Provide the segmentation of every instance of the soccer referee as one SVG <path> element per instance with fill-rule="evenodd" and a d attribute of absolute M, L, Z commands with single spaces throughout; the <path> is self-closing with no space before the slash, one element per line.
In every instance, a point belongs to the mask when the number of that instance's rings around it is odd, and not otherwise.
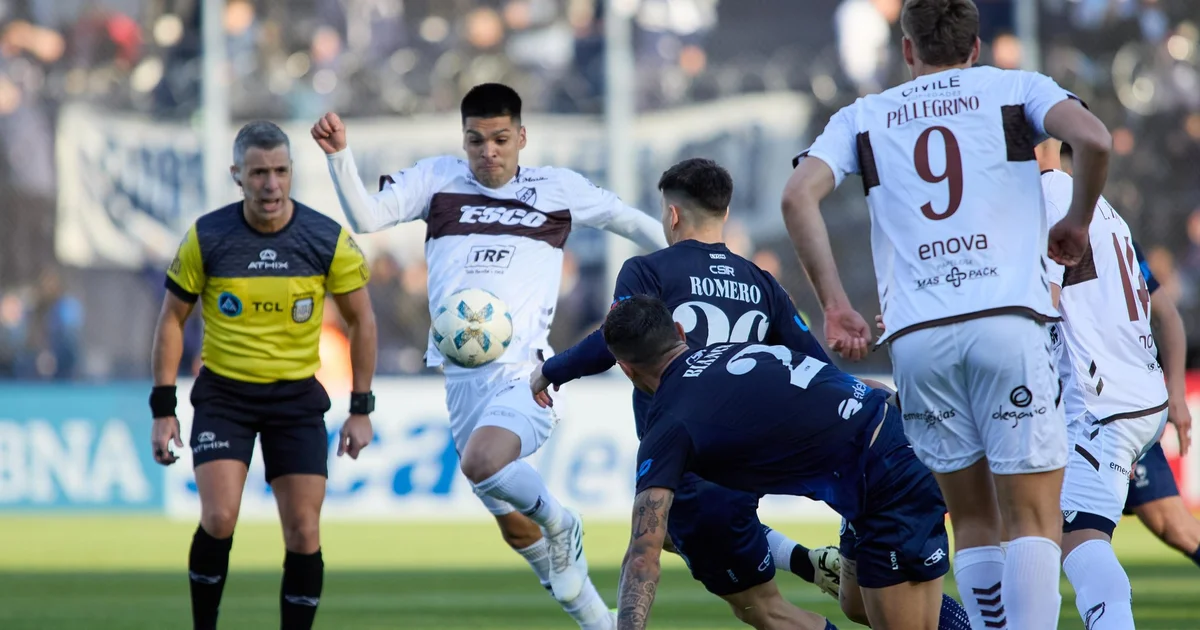
<path fill-rule="evenodd" d="M 286 548 L 280 601 L 282 629 L 311 629 L 322 589 L 323 567 L 319 537 L 319 519 L 326 488 L 328 445 L 324 416 L 332 403 L 315 376 L 325 294 L 330 293 L 349 325 L 353 378 L 349 418 L 342 428 L 337 453 L 355 458 L 374 436 L 369 416 L 375 404 L 370 385 L 376 361 L 376 327 L 366 286 L 369 274 L 365 258 L 348 232 L 331 219 L 289 197 L 292 173 L 289 138 L 271 122 L 253 122 L 241 128 L 234 143 L 232 175 L 245 199 L 200 217 L 188 232 L 167 272 L 167 288 L 155 335 L 153 353 L 154 387 L 149 401 L 154 418 L 152 437 L 155 461 L 168 466 L 178 459 L 169 446 L 183 447 L 176 412 L 176 376 L 181 357 L 184 323 L 198 300 L 204 320 L 203 367 L 190 392 L 194 413 L 190 442 L 202 514 L 189 553 L 189 573 L 194 629 L 215 629 L 233 535 L 256 436 L 260 436 L 266 478 L 277 499 Z"/>

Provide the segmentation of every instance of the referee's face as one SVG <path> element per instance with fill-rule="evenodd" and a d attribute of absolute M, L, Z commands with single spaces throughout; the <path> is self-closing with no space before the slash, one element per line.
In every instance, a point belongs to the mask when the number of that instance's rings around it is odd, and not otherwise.
<path fill-rule="evenodd" d="M 246 150 L 242 168 L 235 175 L 243 189 L 245 210 L 251 223 L 283 226 L 290 217 L 291 210 L 290 193 L 292 166 L 290 155 L 287 146 L 279 146 L 272 149 L 252 147 Z"/>

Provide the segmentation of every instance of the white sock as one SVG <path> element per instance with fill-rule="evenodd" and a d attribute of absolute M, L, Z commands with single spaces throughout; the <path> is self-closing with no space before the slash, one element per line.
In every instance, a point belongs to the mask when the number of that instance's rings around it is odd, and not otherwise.
<path fill-rule="evenodd" d="M 579 596 L 570 602 L 561 604 L 564 611 L 578 623 L 583 630 L 610 630 L 609 609 L 602 599 L 589 578 Z M 544 537 L 532 545 L 515 551 L 525 558 L 537 576 L 543 588 L 550 592 L 550 566 L 548 544 Z"/>
<path fill-rule="evenodd" d="M 1128 577 L 1115 555 L 1110 542 L 1102 540 L 1090 540 L 1078 546 L 1063 561 L 1063 568 L 1076 592 L 1076 606 L 1088 630 L 1127 630 L 1135 627 L 1131 604 L 1131 585 Z"/>
<path fill-rule="evenodd" d="M 1059 546 L 1049 539 L 1029 536 L 1017 538 L 1011 541 L 1008 547 L 1003 578 L 1003 597 L 1011 628 L 1023 630 L 1055 630 L 1058 626 L 1061 597 L 1059 589 L 1061 550 Z"/>
<path fill-rule="evenodd" d="M 973 630 L 983 630 L 989 628 L 1005 628 L 1006 614 L 1002 597 L 1002 580 L 1005 567 L 1005 553 L 999 546 L 985 546 L 958 550 L 955 554 L 953 564 L 954 576 L 963 605 L 967 612 Z"/>
<path fill-rule="evenodd" d="M 772 529 L 766 535 L 772 557 L 777 568 L 789 572 L 791 571 L 790 562 L 793 550 L 796 548 L 797 543 L 776 530 Z"/>
<path fill-rule="evenodd" d="M 489 478 L 473 487 L 478 495 L 487 496 L 507 502 L 545 529 L 548 533 L 555 533 L 574 524 L 569 515 L 549 492 L 538 472 L 526 462 L 518 460 L 509 464 Z"/>
<path fill-rule="evenodd" d="M 569 614 L 580 626 L 582 630 L 613 630 L 613 625 L 610 610 L 601 597 L 589 577 L 580 594 L 574 600 L 562 604 L 563 610 Z"/>

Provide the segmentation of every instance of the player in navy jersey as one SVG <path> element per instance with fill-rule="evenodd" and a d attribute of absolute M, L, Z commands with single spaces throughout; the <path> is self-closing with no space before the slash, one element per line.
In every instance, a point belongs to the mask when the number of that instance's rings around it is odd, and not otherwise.
<path fill-rule="evenodd" d="M 653 396 L 638 457 L 632 539 L 624 561 L 619 596 L 618 628 L 645 628 L 660 572 L 658 561 L 675 492 L 688 471 L 716 484 L 753 494 L 790 494 L 823 501 L 844 517 L 855 538 L 852 553 L 857 559 L 857 580 L 850 580 L 844 571 L 842 589 L 861 587 L 868 614 L 878 627 L 937 629 L 942 598 L 942 579 L 949 567 L 944 503 L 931 473 L 916 458 L 904 436 L 898 411 L 887 402 L 890 391 L 871 387 L 825 361 L 785 347 L 750 343 L 724 343 L 689 351 L 683 326 L 675 323 L 663 301 L 640 294 L 615 305 L 602 328 L 606 344 L 636 388 Z"/>
<path fill-rule="evenodd" d="M 671 247 L 626 261 L 618 276 L 614 304 L 637 293 L 661 296 L 684 326 L 690 345 L 697 347 L 730 341 L 752 341 L 786 345 L 827 361 L 827 357 L 794 308 L 790 298 L 771 275 L 729 250 L 722 241 L 733 185 L 729 172 L 710 159 L 687 159 L 669 168 L 657 184 L 662 196 L 664 230 Z M 837 598 L 840 566 L 836 546 L 811 550 L 762 525 L 757 516 L 759 496 L 720 487 L 689 474 L 676 493 L 675 512 L 670 534 L 674 550 L 684 557 L 695 579 L 728 602 L 739 617 L 754 625 L 753 613 L 786 609 L 791 616 L 808 614 L 812 620 L 820 618 L 786 603 L 772 581 L 778 564 Z M 549 404 L 546 388 L 610 369 L 615 363 L 599 329 L 581 343 L 547 360 L 531 377 L 531 387 L 542 404 Z M 642 438 L 650 396 L 634 390 L 634 411 L 637 436 Z"/>

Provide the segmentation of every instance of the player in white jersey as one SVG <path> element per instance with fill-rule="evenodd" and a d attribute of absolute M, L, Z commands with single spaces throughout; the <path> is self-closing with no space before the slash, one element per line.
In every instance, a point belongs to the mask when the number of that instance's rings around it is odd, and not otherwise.
<path fill-rule="evenodd" d="M 861 174 L 872 221 L 871 244 L 886 332 L 879 342 L 888 340 L 907 434 L 918 456 L 937 476 L 955 528 L 955 577 L 974 628 L 1055 629 L 1061 602 L 1058 592 L 1061 528 L 1059 493 L 1069 451 L 1046 323 L 1057 319 L 1042 258 L 1048 250 L 1060 263 L 1078 263 L 1087 243 L 1087 227 L 1106 177 L 1110 137 L 1103 124 L 1051 80 L 1039 74 L 974 66 L 979 54 L 979 14 L 971 0 L 908 0 L 902 9 L 903 55 L 915 79 L 882 93 L 865 97 L 838 112 L 808 151 L 802 152 L 784 193 L 783 212 L 794 245 L 824 307 L 826 339 L 830 348 L 855 361 L 865 355 L 871 334 L 865 320 L 851 307 L 839 277 L 818 203 L 851 173 Z M 1066 140 L 1077 148 L 1079 173 L 1069 215 L 1049 230 L 1043 210 L 1034 147 L 1044 133 Z M 1013 537 L 1006 555 L 999 545 L 1002 527 Z"/>
<path fill-rule="evenodd" d="M 1155 350 L 1150 321 L 1150 292 L 1137 260 L 1129 227 L 1111 205 L 1101 196 L 1090 227 L 1090 246 L 1080 263 L 1066 268 L 1049 259 L 1052 294 L 1064 319 L 1052 335 L 1062 382 L 1062 396 L 1072 448 L 1064 479 L 1061 503 L 1063 515 L 1062 565 L 1076 592 L 1076 606 L 1088 630 L 1122 630 L 1134 628 L 1130 583 L 1111 546 L 1111 537 L 1125 506 L 1131 471 L 1144 452 L 1158 441 L 1167 420 L 1168 392 Z M 1063 217 L 1072 197 L 1072 177 L 1061 170 L 1060 142 L 1051 138 L 1037 147 L 1047 217 L 1052 223 Z"/>
<path fill-rule="evenodd" d="M 444 367 L 452 435 L 461 458 L 461 468 L 490 512 L 496 516 L 504 540 L 527 560 L 543 584 L 582 627 L 588 630 L 614 627 L 615 620 L 588 577 L 579 514 L 562 506 L 547 489 L 538 472 L 523 459 L 536 451 L 549 436 L 556 420 L 552 410 L 539 407 L 529 394 L 527 380 L 535 365 L 551 352 L 547 337 L 558 295 L 564 246 L 573 224 L 601 228 L 633 240 L 645 248 L 658 249 L 666 245 L 660 223 L 568 169 L 518 166 L 518 152 L 525 146 L 526 130 L 521 124 L 521 100 L 513 89 L 496 83 L 473 87 L 461 103 L 466 161 L 450 156 L 427 159 L 383 179 L 382 190 L 372 196 L 362 183 L 347 143 L 344 124 L 330 113 L 313 126 L 312 135 L 327 154 L 331 175 L 351 227 L 357 232 L 372 232 L 419 218 L 427 223 L 425 248 L 429 272 L 429 307 L 435 310 L 445 297 L 465 287 L 489 290 L 509 305 L 515 334 L 504 355 L 493 363 L 471 370 L 446 363 L 431 339 L 426 355 L 427 365 Z"/>

